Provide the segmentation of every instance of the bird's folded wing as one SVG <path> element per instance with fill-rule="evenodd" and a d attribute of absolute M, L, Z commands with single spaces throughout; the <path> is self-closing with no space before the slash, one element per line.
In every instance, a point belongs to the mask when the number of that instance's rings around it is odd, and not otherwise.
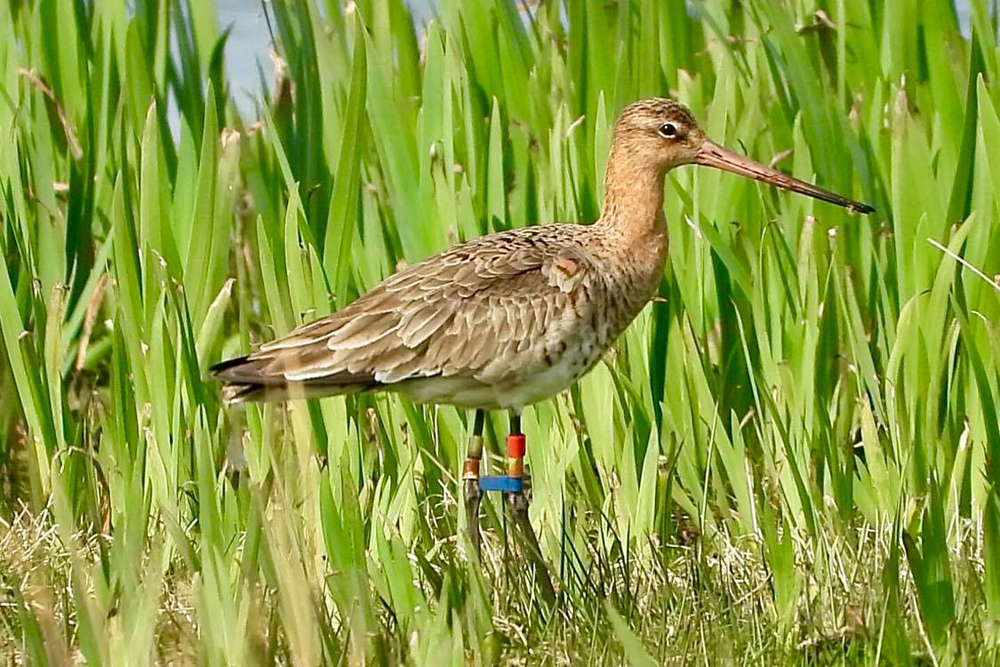
<path fill-rule="evenodd" d="M 587 299 L 594 272 L 585 253 L 572 246 L 559 247 L 510 232 L 508 239 L 501 235 L 461 245 L 396 274 L 339 312 L 303 325 L 285 337 L 263 345 L 257 352 L 213 370 L 217 378 L 231 383 L 269 385 L 287 384 L 377 386 L 420 377 L 489 374 L 499 360 L 513 360 L 542 338 L 553 321 L 579 309 Z"/>

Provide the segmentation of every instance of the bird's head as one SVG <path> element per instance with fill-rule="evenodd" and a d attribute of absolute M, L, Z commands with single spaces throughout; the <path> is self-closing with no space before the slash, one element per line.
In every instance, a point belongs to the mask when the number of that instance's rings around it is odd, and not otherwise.
<path fill-rule="evenodd" d="M 674 167 L 690 164 L 696 164 L 717 168 L 864 213 L 874 212 L 873 207 L 841 196 L 790 176 L 735 153 L 709 139 L 702 131 L 691 113 L 685 106 L 666 98 L 649 98 L 632 103 L 622 111 L 615 126 L 613 157 L 625 165 L 628 170 L 655 170 L 660 177 Z"/>

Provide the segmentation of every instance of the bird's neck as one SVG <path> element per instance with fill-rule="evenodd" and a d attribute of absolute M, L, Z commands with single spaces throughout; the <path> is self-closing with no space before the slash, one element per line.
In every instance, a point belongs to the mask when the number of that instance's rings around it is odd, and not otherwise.
<path fill-rule="evenodd" d="M 597 222 L 600 240 L 606 254 L 614 258 L 616 279 L 622 281 L 621 290 L 627 297 L 627 318 L 629 321 L 658 289 L 668 255 L 668 237 L 663 209 L 663 170 L 638 163 L 638 158 L 625 151 L 613 150 L 606 177 L 606 194 L 601 216 Z"/>
<path fill-rule="evenodd" d="M 662 210 L 664 172 L 653 165 L 643 164 L 640 156 L 616 146 L 613 150 L 608 163 L 605 182 L 606 193 L 601 215 L 598 224 L 605 228 L 605 233 L 615 237 L 620 247 L 628 248 L 666 242 L 666 229 Z"/>

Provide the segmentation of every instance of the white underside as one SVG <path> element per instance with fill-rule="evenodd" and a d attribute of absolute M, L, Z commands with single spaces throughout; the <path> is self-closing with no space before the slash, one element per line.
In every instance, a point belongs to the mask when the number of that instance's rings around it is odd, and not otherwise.
<path fill-rule="evenodd" d="M 567 355 L 552 366 L 530 375 L 530 380 L 513 379 L 509 382 L 487 383 L 468 377 L 437 377 L 407 380 L 391 388 L 415 402 L 447 404 L 470 408 L 497 409 L 519 409 L 525 406 L 551 397 L 566 389 L 589 369 L 592 364 L 576 362 Z"/>

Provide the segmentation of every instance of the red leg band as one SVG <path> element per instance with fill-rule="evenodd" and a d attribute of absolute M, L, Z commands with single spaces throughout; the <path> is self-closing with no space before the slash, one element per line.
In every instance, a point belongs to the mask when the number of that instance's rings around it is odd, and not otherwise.
<path fill-rule="evenodd" d="M 512 458 L 522 458 L 525 456 L 526 448 L 526 437 L 522 434 L 510 434 L 507 439 L 508 456 Z"/>

